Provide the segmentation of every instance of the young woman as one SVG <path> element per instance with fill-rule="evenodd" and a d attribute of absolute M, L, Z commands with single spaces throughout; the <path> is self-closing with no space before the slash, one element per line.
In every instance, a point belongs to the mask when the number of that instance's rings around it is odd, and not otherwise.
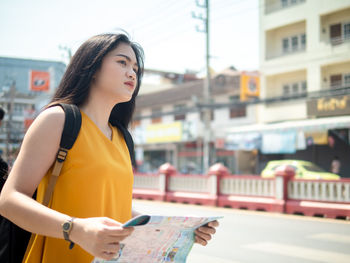
<path fill-rule="evenodd" d="M 137 44 L 132 42 L 123 34 L 102 34 L 90 38 L 79 48 L 68 66 L 52 102 L 59 102 L 78 105 L 82 115 L 82 126 L 74 145 L 68 155 L 56 184 L 50 205 L 46 207 L 41 204 L 51 170 L 58 150 L 65 117 L 63 110 L 56 106 L 43 110 L 26 133 L 20 152 L 0 195 L 0 213 L 21 227 L 35 234 L 34 242 L 28 248 L 23 262 L 29 263 L 36 262 L 76 262 L 91 262 L 94 257 L 110 259 L 119 252 L 119 242 L 133 233 L 133 228 L 124 228 L 120 225 L 138 214 L 132 210 L 132 193 L 133 175 L 132 166 L 127 147 L 122 134 L 113 124 L 117 122 L 127 128 L 131 120 L 135 105 L 135 99 L 139 91 L 143 69 L 143 51 Z M 210 225 L 196 230 L 196 242 L 205 245 L 215 231 L 216 221 Z M 77 244 L 71 251 L 68 243 L 64 238 L 62 224 L 73 225 L 67 239 Z M 37 202 L 31 198 L 37 188 Z"/>

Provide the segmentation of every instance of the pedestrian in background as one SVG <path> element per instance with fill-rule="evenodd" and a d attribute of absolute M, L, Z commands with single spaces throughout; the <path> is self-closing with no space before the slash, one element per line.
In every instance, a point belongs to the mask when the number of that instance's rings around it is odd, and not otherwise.
<path fill-rule="evenodd" d="M 335 156 L 332 161 L 331 166 L 331 173 L 338 174 L 339 176 L 341 165 L 341 163 L 338 156 Z"/>
<path fill-rule="evenodd" d="M 140 46 L 130 41 L 126 34 L 102 34 L 91 38 L 81 45 L 72 58 L 53 98 L 51 104 L 60 103 L 74 104 L 79 107 L 82 117 L 82 125 L 74 145 L 68 155 L 56 184 L 49 208 L 39 204 L 42 200 L 58 149 L 65 119 L 64 111 L 58 106 L 44 109 L 35 120 L 26 133 L 18 156 L 0 196 L 0 213 L 21 227 L 35 234 L 34 243 L 28 248 L 23 263 L 41 262 L 88 263 L 95 257 L 110 260 L 119 252 L 119 242 L 132 234 L 132 228 L 123 228 L 122 224 L 139 213 L 132 211 L 132 195 L 133 175 L 132 166 L 127 146 L 121 132 L 113 123 L 118 123 L 126 129 L 131 121 L 135 105 L 135 100 L 140 88 L 143 69 L 143 52 Z M 196 242 L 205 245 L 215 231 L 214 227 L 218 224 L 215 220 L 207 227 L 196 229 Z M 71 225 L 69 234 L 63 230 L 63 225 Z M 37 188 L 37 202 L 31 198 Z M 70 249 L 74 243 L 78 245 Z"/>

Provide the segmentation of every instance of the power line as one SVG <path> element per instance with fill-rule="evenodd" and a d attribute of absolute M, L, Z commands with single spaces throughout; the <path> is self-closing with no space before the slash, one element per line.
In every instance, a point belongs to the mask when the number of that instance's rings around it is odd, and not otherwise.
<path fill-rule="evenodd" d="M 218 3 L 217 4 L 213 3 L 212 2 L 212 7 L 213 13 L 216 11 L 223 9 L 226 9 L 226 11 L 228 7 L 233 6 L 234 6 L 245 1 L 246 0 L 241 0 L 235 1 L 229 0 L 227 1 L 221 1 Z"/>
<path fill-rule="evenodd" d="M 234 10 L 237 12 L 230 13 L 225 15 L 220 15 L 220 17 L 218 17 L 214 16 L 213 21 L 215 23 L 220 21 L 225 20 L 228 18 L 232 18 L 233 16 L 237 17 L 238 16 L 245 15 L 250 12 L 255 11 L 257 11 L 264 7 L 263 5 L 258 5 L 258 7 L 248 8 L 238 10 Z"/>
<path fill-rule="evenodd" d="M 177 11 L 180 10 L 184 10 L 184 4 L 183 4 L 177 7 L 179 8 L 173 9 L 172 7 L 177 5 L 179 2 L 175 0 L 172 4 L 169 5 L 167 1 L 167 5 L 163 8 L 164 9 L 158 8 L 158 12 L 157 10 L 152 10 L 155 14 L 157 13 L 161 14 L 157 16 L 152 16 L 150 20 L 146 20 L 146 21 L 141 19 L 139 24 L 130 24 L 129 26 L 132 30 L 137 31 L 137 30 L 149 28 L 151 25 L 154 29 L 161 21 L 161 25 L 164 25 L 164 20 L 175 19 L 181 17 Z M 184 14 L 183 12 L 182 17 Z"/>

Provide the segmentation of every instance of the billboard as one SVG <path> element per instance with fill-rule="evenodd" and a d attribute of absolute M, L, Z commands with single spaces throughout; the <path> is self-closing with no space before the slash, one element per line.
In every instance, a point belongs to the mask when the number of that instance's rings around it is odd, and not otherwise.
<path fill-rule="evenodd" d="M 30 82 L 29 89 L 31 91 L 49 91 L 50 83 L 50 73 L 48 72 L 42 71 L 30 70 L 29 74 L 29 78 Z"/>
<path fill-rule="evenodd" d="M 196 122 L 187 122 L 175 121 L 177 122 L 167 123 L 151 124 L 143 126 L 137 126 L 132 132 L 135 144 L 144 144 L 159 143 L 180 142 L 193 141 L 197 139 L 198 135 L 198 128 Z"/>

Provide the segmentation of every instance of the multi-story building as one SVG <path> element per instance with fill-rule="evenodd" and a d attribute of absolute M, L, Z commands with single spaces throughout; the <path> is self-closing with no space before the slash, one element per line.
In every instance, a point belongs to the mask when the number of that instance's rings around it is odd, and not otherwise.
<path fill-rule="evenodd" d="M 139 162 L 140 170 L 149 172 L 154 171 L 163 163 L 170 162 L 181 172 L 202 173 L 203 147 L 204 128 L 201 107 L 203 99 L 203 92 L 204 80 L 191 78 L 191 81 L 182 81 L 189 78 L 180 74 L 173 83 L 157 91 L 147 92 L 141 91 L 136 103 L 136 111 L 132 130 L 136 146 L 137 159 Z M 223 106 L 221 107 L 213 107 L 211 117 L 210 164 L 217 162 L 222 162 L 233 172 L 244 169 L 237 164 L 237 152 L 225 146 L 225 132 L 226 127 L 255 123 L 256 119 L 255 105 L 236 105 L 240 100 L 241 83 L 248 83 L 242 81 L 242 76 L 256 77 L 257 73 L 243 73 L 230 68 L 212 77 L 211 84 L 211 103 Z M 147 89 L 147 84 L 143 85 L 141 89 Z"/>
<path fill-rule="evenodd" d="M 4 57 L 0 57 L 0 106 L 5 109 L 6 113 L 4 120 L 0 129 L 0 152 L 15 152 L 23 138 L 26 129 L 32 120 L 35 114 L 35 110 L 38 110 L 47 103 L 50 97 L 58 85 L 63 75 L 66 65 L 61 62 L 26 59 Z M 46 76 L 50 78 L 46 86 L 44 81 Z M 4 154 L 5 159 L 10 154 Z M 7 122 L 11 118 L 11 123 Z"/>
<path fill-rule="evenodd" d="M 341 175 L 350 177 L 350 149 L 349 145 L 350 111 L 350 0 L 260 0 L 260 50 L 261 94 L 260 99 L 265 102 L 259 105 L 258 124 L 253 127 L 247 127 L 229 131 L 235 133 L 259 132 L 262 137 L 262 142 L 259 159 L 262 166 L 268 161 L 274 159 L 303 159 L 311 161 L 328 170 L 332 160 L 337 156 L 342 164 Z"/>

